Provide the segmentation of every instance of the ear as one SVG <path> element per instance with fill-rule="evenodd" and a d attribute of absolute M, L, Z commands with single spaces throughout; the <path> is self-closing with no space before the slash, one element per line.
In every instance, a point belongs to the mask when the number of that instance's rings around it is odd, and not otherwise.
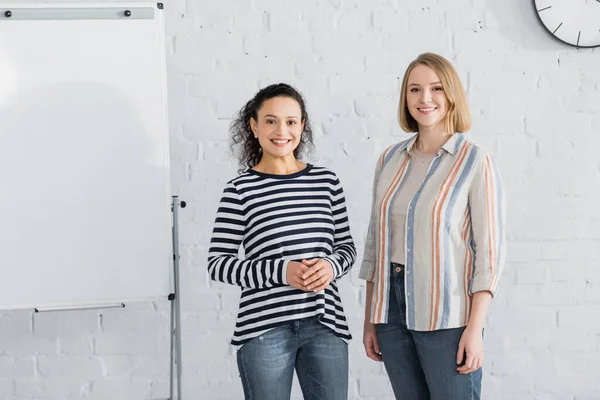
<path fill-rule="evenodd" d="M 257 138 L 258 133 L 257 127 L 257 123 L 255 119 L 253 118 L 251 118 L 250 121 L 250 125 L 252 130 L 254 134 L 254 137 Z"/>

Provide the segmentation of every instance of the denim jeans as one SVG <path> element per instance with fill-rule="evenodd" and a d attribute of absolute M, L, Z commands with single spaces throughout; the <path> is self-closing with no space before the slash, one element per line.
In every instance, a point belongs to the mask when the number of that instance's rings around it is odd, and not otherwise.
<path fill-rule="evenodd" d="M 406 309 L 404 279 L 404 265 L 396 264 L 392 267 L 390 288 L 388 324 L 376 324 L 377 336 L 384 364 L 396 398 L 404 400 L 480 400 L 482 369 L 466 375 L 457 372 L 456 358 L 460 339 L 465 327 L 424 332 L 408 330 L 406 326 Z"/>
<path fill-rule="evenodd" d="M 296 371 L 304 398 L 308 400 L 348 400 L 348 345 L 329 329 L 318 321 L 316 317 L 289 322 L 272 329 L 260 336 L 252 339 L 241 347 L 237 353 L 238 366 L 246 400 L 281 400 L 290 399 L 294 368 Z"/>

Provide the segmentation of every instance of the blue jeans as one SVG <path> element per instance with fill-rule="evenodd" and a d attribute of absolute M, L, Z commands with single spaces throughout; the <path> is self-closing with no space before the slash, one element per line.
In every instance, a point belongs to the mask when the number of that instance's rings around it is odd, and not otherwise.
<path fill-rule="evenodd" d="M 456 360 L 459 342 L 465 327 L 460 328 L 421 332 L 408 330 L 406 324 L 406 310 L 404 276 L 404 265 L 394 263 L 392 267 L 390 288 L 388 324 L 376 324 L 377 336 L 384 364 L 397 399 L 424 400 L 480 400 L 482 369 L 466 375 L 458 374 Z"/>
<path fill-rule="evenodd" d="M 297 374 L 304 398 L 308 400 L 348 400 L 348 345 L 315 317 L 289 322 L 268 331 L 262 335 L 252 339 L 241 347 L 237 353 L 238 366 L 246 400 L 279 400 L 290 399 L 294 368 Z"/>

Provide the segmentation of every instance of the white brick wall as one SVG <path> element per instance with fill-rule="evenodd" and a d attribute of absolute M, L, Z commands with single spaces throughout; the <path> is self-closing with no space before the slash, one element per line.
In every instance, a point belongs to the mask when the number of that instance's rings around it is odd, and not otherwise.
<path fill-rule="evenodd" d="M 232 333 L 239 290 L 208 281 L 205 270 L 210 227 L 223 184 L 236 173 L 227 151 L 227 128 L 233 113 L 261 86 L 282 80 L 296 85 L 305 95 L 315 127 L 317 152 L 311 161 L 334 168 L 345 185 L 353 233 L 361 250 L 366 230 L 373 165 L 383 147 L 404 137 L 395 123 L 399 81 L 408 62 L 422 51 L 436 51 L 453 60 L 467 87 L 475 122 L 471 138 L 492 150 L 499 160 L 509 197 L 509 263 L 487 322 L 484 400 L 600 400 L 600 156 L 600 51 L 570 49 L 553 41 L 537 23 L 529 0 L 309 0 L 297 1 L 265 0 L 165 0 L 167 20 L 173 190 L 190 204 L 181 214 L 184 393 L 185 399 L 241 399 L 242 393 L 233 351 L 226 342 Z M 125 309 L 34 315 L 28 312 L 0 313 L 0 399 L 99 399 L 122 400 L 166 397 L 168 386 L 168 304 L 132 304 Z M 340 284 L 354 339 L 350 346 L 350 394 L 352 399 L 392 399 L 383 367 L 365 358 L 361 343 L 364 284 L 357 278 L 358 268 Z M 293 398 L 302 398 L 296 385 Z"/>

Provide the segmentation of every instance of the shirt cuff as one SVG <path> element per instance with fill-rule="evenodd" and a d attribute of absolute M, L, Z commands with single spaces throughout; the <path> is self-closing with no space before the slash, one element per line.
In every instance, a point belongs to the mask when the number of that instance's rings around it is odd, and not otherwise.
<path fill-rule="evenodd" d="M 499 278 L 498 274 L 476 274 L 473 278 L 469 290 L 469 295 L 473 296 L 472 295 L 477 292 L 484 291 L 489 291 L 492 295 L 494 297 L 497 291 L 498 279 Z"/>
<path fill-rule="evenodd" d="M 342 270 L 338 263 L 334 258 L 330 256 L 327 256 L 323 258 L 330 263 L 332 267 L 334 276 L 333 279 L 334 280 L 340 277 L 341 275 Z"/>
<path fill-rule="evenodd" d="M 281 267 L 281 284 L 286 285 L 288 285 L 287 278 L 287 270 L 290 260 L 283 260 Z"/>
<path fill-rule="evenodd" d="M 374 266 L 372 262 L 364 261 L 364 259 L 359 272 L 359 279 L 362 279 L 370 282 L 374 282 L 375 281 L 373 271 Z M 370 277 L 373 276 L 373 278 Z"/>

